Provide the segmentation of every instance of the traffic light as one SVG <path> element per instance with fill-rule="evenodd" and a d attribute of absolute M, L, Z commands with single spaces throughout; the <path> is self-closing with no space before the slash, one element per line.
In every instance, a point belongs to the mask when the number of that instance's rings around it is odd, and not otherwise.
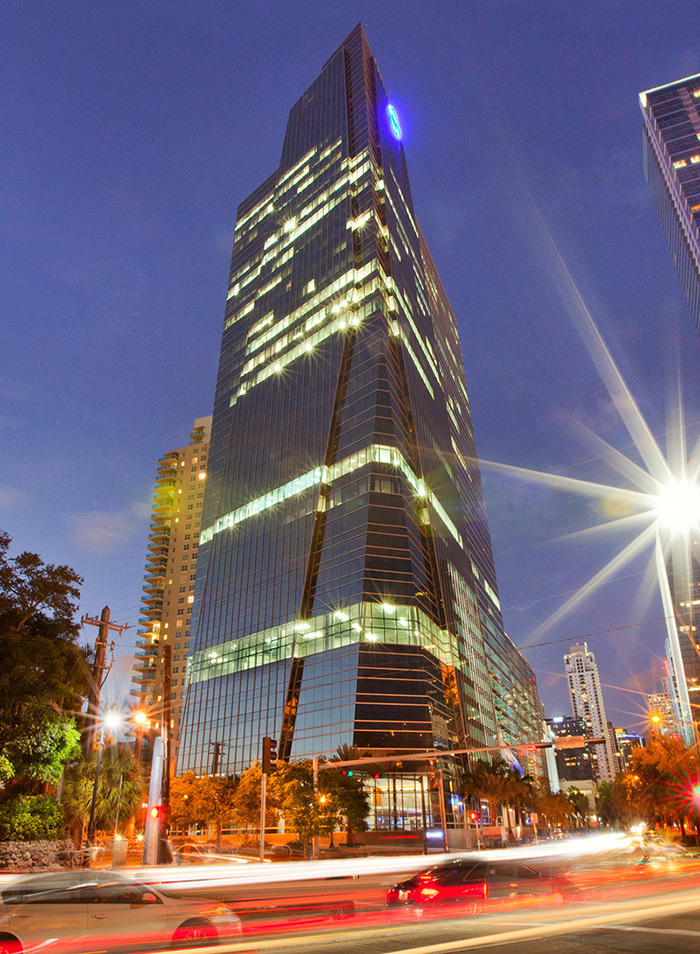
<path fill-rule="evenodd" d="M 693 792 L 694 796 L 698 799 L 700 799 L 700 784 L 698 785 L 697 785 L 693 788 Z"/>
<path fill-rule="evenodd" d="M 479 812 L 473 811 L 469 812 L 469 817 L 472 822 L 476 822 L 479 820 L 480 816 Z"/>
<path fill-rule="evenodd" d="M 264 737 L 263 740 L 262 766 L 262 770 L 264 774 L 268 775 L 272 772 L 274 764 L 278 759 L 276 748 L 277 746 L 277 741 L 269 737 Z"/>
<path fill-rule="evenodd" d="M 151 817 L 155 819 L 159 818 L 161 814 L 161 810 L 160 806 L 153 806 L 150 811 Z"/>
<path fill-rule="evenodd" d="M 353 777 L 354 773 L 352 769 L 348 770 L 343 769 L 342 772 L 343 775 L 349 777 Z"/>

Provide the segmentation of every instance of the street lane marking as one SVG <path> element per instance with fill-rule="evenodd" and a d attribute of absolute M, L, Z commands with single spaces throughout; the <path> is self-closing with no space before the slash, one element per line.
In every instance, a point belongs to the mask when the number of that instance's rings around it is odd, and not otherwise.
<path fill-rule="evenodd" d="M 657 934 L 687 936 L 700 938 L 700 931 L 696 931 L 681 929 L 651 928 L 639 926 L 605 925 L 603 929 L 610 930 L 614 930 L 636 932 L 641 932 Z"/>

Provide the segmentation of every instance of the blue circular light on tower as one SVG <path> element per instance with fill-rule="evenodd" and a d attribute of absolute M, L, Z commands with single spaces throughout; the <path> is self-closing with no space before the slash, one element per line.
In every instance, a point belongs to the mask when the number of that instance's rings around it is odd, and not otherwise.
<path fill-rule="evenodd" d="M 402 138 L 401 129 L 396 111 L 392 104 L 387 105 L 387 113 L 391 129 L 394 136 L 398 141 Z"/>

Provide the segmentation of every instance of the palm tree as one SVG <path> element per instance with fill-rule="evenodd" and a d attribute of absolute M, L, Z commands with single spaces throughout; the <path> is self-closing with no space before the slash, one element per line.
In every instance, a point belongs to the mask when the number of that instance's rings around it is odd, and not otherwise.
<path fill-rule="evenodd" d="M 333 795 L 337 802 L 339 813 L 346 818 L 346 842 L 348 846 L 354 844 L 354 831 L 367 831 L 367 817 L 370 811 L 370 805 L 369 796 L 365 790 L 362 779 L 354 775 L 350 776 L 338 774 L 336 778 L 328 777 L 326 784 L 333 789 Z M 354 761 L 363 758 L 363 753 L 355 747 L 347 744 L 340 744 L 336 750 L 336 754 L 330 762 L 339 762 Z M 374 772 L 375 766 L 368 764 L 360 767 L 367 772 Z M 333 831 L 331 831 L 331 844 L 333 844 Z"/>
<path fill-rule="evenodd" d="M 492 824 L 496 824 L 499 806 L 509 806 L 520 803 L 529 795 L 529 787 L 521 780 L 519 775 L 511 770 L 502 759 L 494 759 L 491 763 L 479 760 L 465 777 L 462 784 L 462 792 L 464 796 L 471 796 L 487 803 L 489 808 L 489 818 Z"/>
<path fill-rule="evenodd" d="M 114 744 L 103 751 L 95 805 L 95 817 L 96 829 L 104 831 L 113 830 L 119 820 L 128 821 L 135 815 L 143 800 L 145 792 L 145 784 L 131 750 Z M 67 820 L 72 825 L 82 827 L 89 818 L 92 801 L 96 764 L 96 754 L 92 754 L 88 759 L 83 758 L 66 769 L 62 797 L 62 803 Z"/>
<path fill-rule="evenodd" d="M 572 785 L 565 794 L 571 805 L 579 827 L 589 827 L 589 823 L 590 805 L 586 794 Z"/>

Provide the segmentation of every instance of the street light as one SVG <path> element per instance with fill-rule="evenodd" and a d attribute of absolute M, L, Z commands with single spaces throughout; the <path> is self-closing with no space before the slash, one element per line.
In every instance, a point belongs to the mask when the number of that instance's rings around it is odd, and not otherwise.
<path fill-rule="evenodd" d="M 122 717 L 117 713 L 113 711 L 106 714 L 100 727 L 95 774 L 88 827 L 87 836 L 88 845 L 92 846 L 95 838 L 95 816 L 102 751 L 104 742 L 105 729 L 115 729 L 121 725 L 122 721 Z"/>

